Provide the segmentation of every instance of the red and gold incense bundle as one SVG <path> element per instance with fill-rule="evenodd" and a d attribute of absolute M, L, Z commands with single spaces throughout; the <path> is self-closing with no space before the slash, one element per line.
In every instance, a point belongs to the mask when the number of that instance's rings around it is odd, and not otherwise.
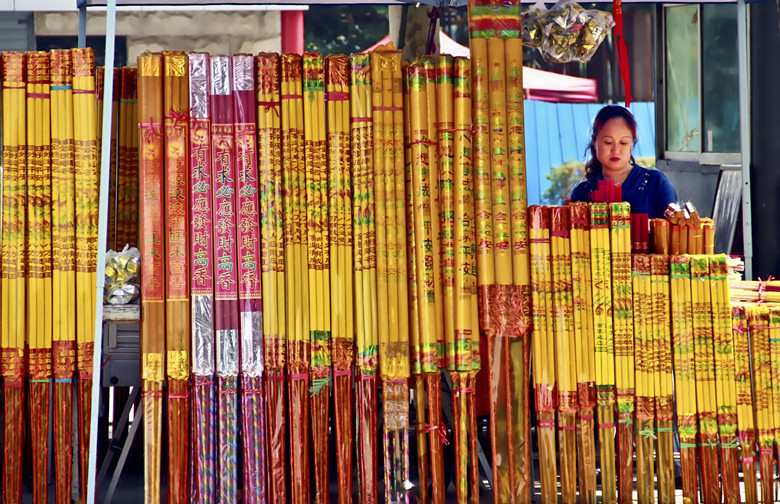
<path fill-rule="evenodd" d="M 54 438 L 56 503 L 61 504 L 71 502 L 72 452 L 73 379 L 76 360 L 75 256 L 74 135 L 72 84 L 73 80 L 72 53 L 67 50 L 55 50 L 51 52 L 52 195 L 53 325 L 57 328 L 53 333 L 53 346 L 52 350 L 54 387 Z"/>
<path fill-rule="evenodd" d="M 188 454 L 189 414 L 190 334 L 190 272 L 187 256 L 189 245 L 187 228 L 190 221 L 188 176 L 188 138 L 189 66 L 186 54 L 179 52 L 163 52 L 163 103 L 165 143 L 165 227 L 166 311 L 166 366 L 167 392 L 169 498 L 172 502 L 184 502 L 188 500 L 187 472 L 189 467 Z"/>
<path fill-rule="evenodd" d="M 335 432 L 338 487 L 338 503 L 350 504 L 352 500 L 353 429 L 352 404 L 352 373 L 354 341 L 354 286 L 352 268 L 353 253 L 352 196 L 352 173 L 350 161 L 350 120 L 349 59 L 342 55 L 325 57 L 325 73 L 328 161 L 328 229 L 330 241 L 330 296 Z"/>
<path fill-rule="evenodd" d="M 47 500 L 49 439 L 49 393 L 52 370 L 51 352 L 52 348 L 52 281 L 51 214 L 52 192 L 50 86 L 50 58 L 48 53 L 40 52 L 26 53 L 27 93 L 27 212 L 27 344 L 29 348 L 30 410 L 33 475 L 33 498 L 37 501 Z"/>
<path fill-rule="evenodd" d="M 213 184 L 214 177 L 211 153 L 211 119 L 208 96 L 210 81 L 210 59 L 207 53 L 192 53 L 188 55 L 190 104 L 189 127 L 190 235 L 190 251 L 192 330 L 192 378 L 193 410 L 190 428 L 195 440 L 194 457 L 191 463 L 194 467 L 192 500 L 204 504 L 210 504 L 216 501 L 215 485 L 216 473 L 215 417 L 214 398 L 215 343 L 214 336 L 214 291 Z"/>
<path fill-rule="evenodd" d="M 238 269 L 236 216 L 237 212 L 235 198 L 237 174 L 236 168 L 232 84 L 232 58 L 228 56 L 212 56 L 209 96 L 211 115 L 211 149 L 214 178 L 213 184 L 215 285 L 215 304 L 214 308 L 218 407 L 218 499 L 232 501 L 238 499 L 238 399 L 239 341 L 240 326 L 238 292 Z"/>
<path fill-rule="evenodd" d="M 264 365 L 266 373 L 266 399 L 268 434 L 268 502 L 287 503 L 286 412 L 285 385 L 284 381 L 286 342 L 286 270 L 284 242 L 285 224 L 283 210 L 289 203 L 289 199 L 283 202 L 283 194 L 287 195 L 282 177 L 282 137 L 280 107 L 281 94 L 280 77 L 280 59 L 278 54 L 262 53 L 256 57 L 258 124 L 258 171 L 260 195 L 261 241 L 261 264 L 263 283 L 263 333 Z"/>
<path fill-rule="evenodd" d="M 165 322 L 165 243 L 163 202 L 165 197 L 163 109 L 163 59 L 161 54 L 147 52 L 138 57 L 138 74 L 140 153 L 140 169 L 139 192 L 143 197 L 140 207 L 140 250 L 142 259 L 141 292 L 142 299 L 141 338 L 143 394 L 144 440 L 144 497 L 146 501 L 160 501 L 160 444 L 162 437 L 162 388 L 164 376 Z"/>
<path fill-rule="evenodd" d="M 690 259 L 692 314 L 694 345 L 696 390 L 696 401 L 698 417 L 698 457 L 704 504 L 719 502 L 720 496 L 718 452 L 717 396 L 714 347 L 713 342 L 713 323 L 711 311 L 711 302 L 709 266 L 709 257 L 702 255 L 693 255 Z"/>
<path fill-rule="evenodd" d="M 632 258 L 633 331 L 635 360 L 636 406 L 636 468 L 638 501 L 644 504 L 653 502 L 655 472 L 654 466 L 655 410 L 655 384 L 653 378 L 654 361 L 655 354 L 653 346 L 653 317 L 654 313 L 652 289 L 650 256 L 646 254 L 634 254 Z"/>
<path fill-rule="evenodd" d="M 328 188 L 325 105 L 324 61 L 320 53 L 304 53 L 302 62 L 304 127 L 306 224 L 308 280 L 313 295 L 309 304 L 311 354 L 309 370 L 311 374 L 310 399 L 315 487 L 314 502 L 329 503 L 328 436 L 331 354 L 331 323 L 330 256 Z M 308 474 L 304 481 L 308 484 Z"/>
<path fill-rule="evenodd" d="M 560 453 L 560 473 L 562 502 L 568 504 L 576 503 L 577 479 L 576 413 L 578 412 L 576 343 L 574 339 L 572 277 L 569 212 L 569 207 L 552 207 L 550 215 L 550 244 L 553 302 L 553 331 L 555 343 L 555 360 L 558 420 L 558 445 Z"/>
<path fill-rule="evenodd" d="M 133 247 L 138 245 L 138 120 L 137 93 L 137 68 L 122 68 L 119 103 L 118 150 L 117 171 L 118 175 L 117 188 L 117 248 L 121 250 L 126 244 Z"/>
<path fill-rule="evenodd" d="M 527 224 L 522 96 L 522 54 L 520 36 L 520 2 L 505 2 L 498 8 L 490 1 L 470 0 L 469 5 L 469 23 L 471 43 L 474 135 L 473 141 L 476 193 L 476 206 L 481 327 L 488 338 L 488 366 L 491 371 L 491 436 L 493 448 L 495 499 L 510 502 L 530 500 L 530 434 L 528 418 L 528 393 L 530 336 L 530 287 Z M 499 396 L 505 398 L 506 405 L 496 403 Z"/>
<path fill-rule="evenodd" d="M 537 415 L 539 461 L 540 467 L 541 499 L 544 504 L 557 502 L 557 466 L 555 454 L 556 441 L 555 436 L 555 348 L 551 256 L 550 209 L 542 206 L 531 206 L 528 210 L 529 220 L 533 327 L 533 364 L 535 399 L 535 408 Z"/>
<path fill-rule="evenodd" d="M 233 96 L 235 133 L 236 185 L 235 199 L 236 209 L 239 301 L 241 336 L 240 340 L 241 356 L 241 395 L 243 474 L 243 496 L 246 503 L 266 503 L 266 453 L 263 373 L 264 369 L 262 291 L 259 189 L 257 151 L 257 112 L 255 96 L 254 56 L 240 54 L 233 56 Z"/>
<path fill-rule="evenodd" d="M 573 315 L 577 377 L 578 421 L 577 430 L 579 490 L 583 502 L 594 504 L 596 500 L 596 471 L 594 411 L 596 404 L 595 371 L 595 333 L 593 313 L 593 287 L 591 281 L 591 243 L 588 205 L 584 203 L 575 203 L 570 206 L 570 243 L 572 270 Z"/>
<path fill-rule="evenodd" d="M 378 429 L 376 407 L 378 360 L 377 315 L 377 274 L 375 200 L 373 177 L 373 153 L 374 145 L 372 108 L 372 80 L 369 54 L 359 54 L 350 56 L 350 106 L 352 174 L 353 186 L 353 238 L 355 249 L 354 269 L 355 283 L 355 327 L 356 349 L 356 426 L 358 494 L 360 503 L 378 503 L 377 440 Z"/>
<path fill-rule="evenodd" d="M 746 503 L 757 504 L 758 500 L 757 469 L 755 457 L 756 437 L 756 415 L 754 397 L 753 376 L 751 369 L 750 336 L 748 332 L 747 315 L 747 308 L 743 306 L 733 306 L 731 312 L 732 334 L 734 341 L 734 355 L 736 390 L 736 409 L 738 429 L 738 436 L 741 453 L 742 469 L 744 480 L 744 498 Z"/>
<path fill-rule="evenodd" d="M 618 457 L 618 500 L 621 504 L 631 502 L 633 489 L 634 459 L 633 452 L 635 397 L 634 356 L 632 310 L 630 208 L 627 203 L 610 203 L 610 236 L 612 283 L 614 348 L 615 362 L 615 381 L 617 400 L 618 423 L 617 427 Z"/>
<path fill-rule="evenodd" d="M 614 432 L 615 396 L 615 355 L 612 311 L 613 313 L 612 278 L 610 268 L 611 253 L 609 223 L 609 206 L 604 203 L 591 203 L 590 208 L 590 235 L 591 275 L 593 299 L 593 314 L 595 350 L 595 380 L 597 399 L 597 418 L 599 442 L 599 453 L 602 475 L 602 497 L 604 502 L 611 503 L 617 502 L 615 440 Z"/>
<path fill-rule="evenodd" d="M 454 58 L 453 70 L 454 104 L 453 154 L 454 158 L 453 191 L 454 203 L 453 207 L 455 224 L 453 232 L 454 248 L 454 286 L 455 308 L 454 336 L 455 340 L 453 384 L 456 430 L 456 469 L 458 502 L 465 503 L 470 489 L 472 503 L 478 501 L 479 476 L 476 428 L 475 386 L 476 374 L 480 367 L 478 313 L 478 303 L 476 285 L 476 253 L 471 136 L 471 64 L 467 58 Z M 467 467 L 471 470 L 467 476 Z"/>
<path fill-rule="evenodd" d="M 290 449 L 291 499 L 294 504 L 309 503 L 309 397 L 310 331 L 309 291 L 310 285 L 308 271 L 306 177 L 302 67 L 301 57 L 296 54 L 284 54 L 281 59 L 282 174 L 285 194 L 284 221 L 286 284 L 287 357 L 290 428 Z"/>
<path fill-rule="evenodd" d="M 385 501 L 399 501 L 408 498 L 405 482 L 409 477 L 409 395 L 408 380 L 410 373 L 407 267 L 404 150 L 402 71 L 401 52 L 386 47 L 371 53 L 372 104 L 374 149 L 373 154 L 373 185 L 375 189 L 376 229 L 378 353 L 383 390 L 384 427 Z"/>
<path fill-rule="evenodd" d="M 23 53 L 3 52 L 2 57 L 3 85 L 3 168 L 2 257 L 1 261 L 2 275 L 2 370 L 4 381 L 4 444 L 3 467 L 3 501 L 20 503 L 22 496 L 22 461 L 19 455 L 23 449 L 24 360 L 26 327 L 26 234 L 27 176 L 26 163 L 27 151 L 25 63 Z"/>
<path fill-rule="evenodd" d="M 473 205 L 470 138 L 471 99 L 470 94 L 470 62 L 463 58 L 454 58 L 444 55 L 436 58 L 436 74 L 439 121 L 438 128 L 439 139 L 442 289 L 444 298 L 444 331 L 446 364 L 453 382 L 452 400 L 454 413 L 456 489 L 458 503 L 468 502 L 470 477 L 468 472 L 469 456 L 469 401 L 473 402 L 473 391 L 468 390 L 474 375 L 474 352 L 478 347 L 478 328 L 473 317 L 477 304 L 474 270 L 474 246 Z M 471 481 L 472 497 L 477 486 Z"/>
<path fill-rule="evenodd" d="M 760 306 L 751 306 L 747 310 L 752 358 L 755 405 L 757 442 L 759 457 L 761 484 L 761 503 L 773 502 L 774 480 L 774 432 L 773 377 L 770 336 L 770 309 L 776 312 L 776 308 L 771 308 Z"/>
<path fill-rule="evenodd" d="M 734 343 L 732 331 L 728 275 L 725 255 L 709 255 L 709 282 L 713 331 L 717 409 L 717 418 L 720 447 L 721 478 L 723 502 L 733 504 L 740 502 L 737 449 L 739 445 L 737 437 L 737 416 Z"/>
<path fill-rule="evenodd" d="M 664 504 L 671 504 L 675 498 L 673 411 L 674 376 L 672 370 L 672 340 L 670 259 L 668 255 L 654 254 L 650 258 L 652 305 L 653 365 L 652 369 L 655 392 L 655 409 L 657 441 L 657 461 L 658 501 Z"/>
<path fill-rule="evenodd" d="M 431 131 L 435 119 L 430 116 L 435 113 L 435 97 L 433 61 L 427 57 L 412 63 L 408 70 L 410 125 L 410 135 L 407 140 L 411 148 L 413 205 L 414 233 L 414 244 L 409 253 L 414 254 L 419 342 L 419 371 L 425 379 L 427 412 L 420 416 L 421 410 L 418 406 L 417 431 L 428 434 L 427 445 L 430 457 L 422 457 L 418 446 L 418 467 L 430 464 L 433 502 L 443 502 L 444 496 L 442 445 L 441 396 L 439 384 L 440 338 L 443 321 L 438 315 L 438 306 L 441 302 L 441 285 L 437 283 L 438 227 L 438 202 L 434 206 L 434 189 L 438 192 L 439 163 Z M 426 501 L 424 492 L 421 497 Z"/>
<path fill-rule="evenodd" d="M 696 453 L 698 428 L 696 376 L 695 372 L 694 337 L 692 315 L 692 301 L 690 256 L 672 256 L 670 260 L 670 274 L 672 339 L 674 351 L 675 402 L 676 408 L 678 433 L 680 440 L 680 454 L 682 477 L 683 497 L 691 500 L 694 504 L 698 502 L 698 482 Z"/>
<path fill-rule="evenodd" d="M 74 74 L 73 83 L 75 159 L 75 209 L 77 328 L 77 367 L 79 375 L 80 460 L 81 488 L 87 489 L 87 464 L 89 456 L 89 429 L 91 414 L 92 378 L 95 325 L 95 297 L 98 223 L 98 190 L 99 182 L 97 140 L 97 116 L 95 96 L 95 67 L 94 54 L 91 49 L 73 49 L 73 62 Z"/>

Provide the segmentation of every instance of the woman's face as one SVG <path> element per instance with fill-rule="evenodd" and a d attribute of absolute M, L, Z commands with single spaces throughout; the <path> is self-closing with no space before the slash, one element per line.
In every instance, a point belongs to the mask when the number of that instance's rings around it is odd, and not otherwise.
<path fill-rule="evenodd" d="M 623 118 L 617 117 L 607 121 L 600 130 L 596 139 L 596 155 L 603 168 L 603 173 L 606 179 L 610 179 L 621 174 L 630 169 L 630 161 L 634 137 L 626 122 Z"/>

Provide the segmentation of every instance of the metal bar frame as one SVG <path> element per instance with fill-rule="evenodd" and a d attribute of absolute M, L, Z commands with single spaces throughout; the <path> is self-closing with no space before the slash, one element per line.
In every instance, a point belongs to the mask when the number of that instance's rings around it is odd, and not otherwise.
<path fill-rule="evenodd" d="M 98 231 L 96 275 L 96 286 L 95 325 L 93 360 L 93 371 L 88 470 L 88 485 L 84 501 L 88 504 L 94 504 L 96 496 L 96 477 L 98 429 L 100 394 L 102 383 L 100 378 L 103 346 L 103 297 L 105 282 L 105 262 L 108 219 L 109 187 L 111 155 L 112 101 L 114 82 L 116 19 L 116 0 L 108 0 L 106 22 L 104 95 L 110 99 L 103 100 L 103 109 L 102 138 L 110 141 L 103 141 L 101 150 Z"/>

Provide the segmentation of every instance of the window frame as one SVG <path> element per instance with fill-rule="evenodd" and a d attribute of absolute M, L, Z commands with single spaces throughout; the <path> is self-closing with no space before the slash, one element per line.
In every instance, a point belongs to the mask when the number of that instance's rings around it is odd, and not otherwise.
<path fill-rule="evenodd" d="M 671 161 L 692 162 L 697 162 L 704 165 L 740 164 L 742 159 L 741 152 L 705 152 L 705 139 L 703 134 L 704 120 L 703 93 L 703 64 L 702 60 L 703 44 L 702 33 L 703 27 L 702 4 L 696 5 L 699 20 L 698 33 L 697 61 L 698 83 L 698 100 L 700 139 L 698 152 L 673 151 L 668 149 L 668 115 L 667 111 L 668 93 L 667 64 L 668 60 L 666 32 L 668 7 L 691 5 L 687 3 L 663 3 L 658 6 L 660 11 L 658 27 L 658 40 L 659 52 L 658 61 L 659 69 L 657 81 L 658 85 L 658 103 L 656 107 L 656 125 L 657 151 L 662 154 L 663 158 Z"/>

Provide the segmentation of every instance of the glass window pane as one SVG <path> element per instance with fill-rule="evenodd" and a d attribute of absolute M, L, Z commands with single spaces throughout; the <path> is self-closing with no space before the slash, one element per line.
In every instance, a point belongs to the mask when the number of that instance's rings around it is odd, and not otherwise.
<path fill-rule="evenodd" d="M 739 121 L 739 94 L 737 38 L 736 4 L 702 4 L 702 95 L 703 119 L 703 152 L 740 153 Z"/>
<path fill-rule="evenodd" d="M 700 130 L 699 87 L 699 8 L 697 4 L 666 7 L 666 66 L 667 150 L 677 152 L 700 152 L 701 139 Z"/>

